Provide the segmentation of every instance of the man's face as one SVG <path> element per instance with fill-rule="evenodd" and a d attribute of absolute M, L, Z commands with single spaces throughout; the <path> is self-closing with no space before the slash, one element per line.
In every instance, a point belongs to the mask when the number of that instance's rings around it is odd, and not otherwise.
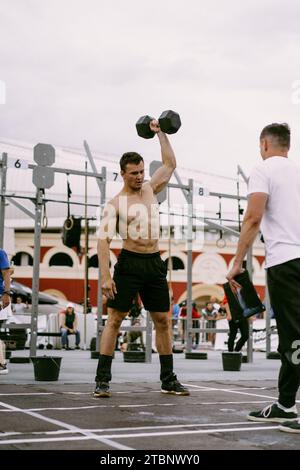
<path fill-rule="evenodd" d="M 68 307 L 66 311 L 68 315 L 69 314 L 72 314 L 73 312 L 73 311 L 72 307 Z"/>
<path fill-rule="evenodd" d="M 144 163 L 142 160 L 138 165 L 134 164 L 127 164 L 126 167 L 125 171 L 121 171 L 121 174 L 124 180 L 124 181 L 129 188 L 135 191 L 136 191 L 140 190 L 144 181 Z"/>

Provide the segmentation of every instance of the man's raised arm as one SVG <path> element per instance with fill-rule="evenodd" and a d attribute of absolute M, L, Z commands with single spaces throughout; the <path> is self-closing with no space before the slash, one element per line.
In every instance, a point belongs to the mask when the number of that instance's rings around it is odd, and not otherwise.
<path fill-rule="evenodd" d="M 150 181 L 150 184 L 153 190 L 154 194 L 160 193 L 168 183 L 176 167 L 176 160 L 175 155 L 170 143 L 166 134 L 161 131 L 159 125 L 158 121 L 154 120 L 150 122 L 150 127 L 152 131 L 156 132 L 160 142 L 161 149 L 162 161 L 163 165 L 155 171 Z"/>

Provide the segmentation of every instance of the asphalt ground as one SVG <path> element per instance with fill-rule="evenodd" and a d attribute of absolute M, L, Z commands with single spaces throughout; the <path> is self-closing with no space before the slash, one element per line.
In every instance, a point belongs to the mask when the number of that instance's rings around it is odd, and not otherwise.
<path fill-rule="evenodd" d="M 153 355 L 152 364 L 136 363 L 124 363 L 122 355 L 118 351 L 113 364 L 112 398 L 94 398 L 92 393 L 94 388 L 94 375 L 98 360 L 90 359 L 90 351 L 47 351 L 47 355 L 62 356 L 62 362 L 59 380 L 54 382 L 35 381 L 32 364 L 8 364 L 9 374 L 0 376 L 0 450 L 94 450 L 99 451 L 156 450 L 173 451 L 196 450 L 272 450 L 295 450 L 300 448 L 300 435 L 280 432 L 276 423 L 258 423 L 247 421 L 247 412 L 262 408 L 277 398 L 276 382 L 280 361 L 265 359 L 264 353 L 255 353 L 253 364 L 242 364 L 241 372 L 227 372 L 222 370 L 220 352 L 208 351 L 208 360 L 186 360 L 183 354 L 175 355 L 175 367 L 181 381 L 190 388 L 191 396 L 179 396 L 167 395 L 160 392 L 158 355 Z M 17 351 L 13 355 L 29 355 L 28 351 Z"/>

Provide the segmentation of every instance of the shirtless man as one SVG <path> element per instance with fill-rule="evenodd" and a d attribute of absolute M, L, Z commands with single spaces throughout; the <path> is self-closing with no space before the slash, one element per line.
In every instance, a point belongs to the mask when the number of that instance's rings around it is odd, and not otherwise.
<path fill-rule="evenodd" d="M 156 344 L 160 359 L 161 370 L 160 379 L 162 383 L 161 392 L 179 395 L 189 395 L 188 389 L 181 385 L 173 371 L 172 340 L 168 314 L 170 306 L 168 285 L 166 279 L 167 269 L 160 256 L 159 249 L 159 214 L 156 196 L 168 183 L 176 167 L 175 156 L 167 137 L 160 129 L 158 121 L 152 120 L 150 124 L 150 129 L 157 134 L 160 143 L 163 164 L 153 175 L 149 182 L 144 182 L 144 162 L 142 157 L 134 152 L 125 153 L 120 160 L 121 174 L 125 183 L 122 189 L 106 206 L 100 226 L 98 244 L 98 255 L 101 268 L 103 294 L 108 298 L 108 319 L 102 334 L 99 360 L 95 379 L 96 385 L 94 397 L 110 397 L 111 365 L 117 335 L 122 322 L 128 312 L 137 293 L 139 293 L 144 306 L 150 313 L 156 329 Z M 112 280 L 109 269 L 109 248 L 111 240 L 117 231 L 123 240 L 123 246 L 114 269 L 114 275 Z"/>

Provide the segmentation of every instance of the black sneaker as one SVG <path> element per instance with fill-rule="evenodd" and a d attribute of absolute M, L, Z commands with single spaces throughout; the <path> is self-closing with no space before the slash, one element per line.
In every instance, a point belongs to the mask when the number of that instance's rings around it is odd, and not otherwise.
<path fill-rule="evenodd" d="M 109 383 L 105 382 L 96 382 L 96 387 L 94 393 L 94 397 L 110 397 L 111 395 L 110 389 L 109 387 Z"/>
<path fill-rule="evenodd" d="M 6 364 L 0 364 L 0 374 L 3 375 L 8 374 L 8 369 Z"/>
<path fill-rule="evenodd" d="M 300 435 L 300 421 L 290 421 L 282 423 L 279 427 L 279 430 L 282 431 L 292 433 L 299 433 Z"/>
<path fill-rule="evenodd" d="M 162 393 L 169 394 L 180 395 L 185 396 L 190 395 L 190 394 L 189 390 L 185 387 L 176 379 L 168 382 L 162 382 L 161 391 Z"/>
<path fill-rule="evenodd" d="M 278 407 L 277 402 L 267 406 L 259 411 L 254 411 L 250 413 L 246 418 L 251 421 L 272 422 L 283 423 L 286 421 L 292 421 L 297 419 L 297 413 L 291 412 L 287 412 Z"/>

